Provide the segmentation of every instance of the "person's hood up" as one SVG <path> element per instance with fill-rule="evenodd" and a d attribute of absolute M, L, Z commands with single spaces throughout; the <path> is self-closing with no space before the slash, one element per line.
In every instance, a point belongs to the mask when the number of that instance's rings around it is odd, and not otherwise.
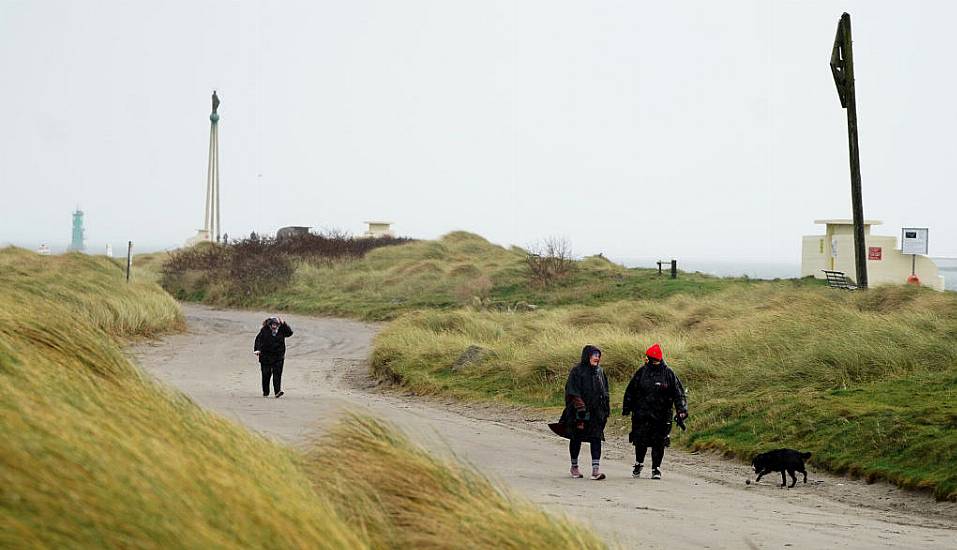
<path fill-rule="evenodd" d="M 594 346 L 590 345 L 586 345 L 582 350 L 580 362 L 579 364 L 585 366 L 590 366 L 590 357 L 596 352 L 601 356 L 601 350 Z"/>
<path fill-rule="evenodd" d="M 278 319 L 274 317 L 270 317 L 263 321 L 263 326 L 262 324 L 261 332 L 266 333 L 274 333 L 278 330 Z M 273 328 L 273 322 L 277 325 L 276 329 Z"/>

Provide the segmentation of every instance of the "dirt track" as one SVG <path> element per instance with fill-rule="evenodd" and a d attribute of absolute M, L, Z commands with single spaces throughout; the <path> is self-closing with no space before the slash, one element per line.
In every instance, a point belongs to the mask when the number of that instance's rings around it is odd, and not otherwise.
<path fill-rule="evenodd" d="M 548 508 L 587 523 L 608 540 L 624 547 L 677 548 L 952 548 L 957 547 L 957 506 L 881 484 L 870 485 L 812 471 L 807 484 L 790 490 L 778 488 L 775 475 L 768 476 L 758 485 L 744 486 L 750 468 L 732 461 L 668 450 L 663 468 L 664 480 L 631 479 L 632 447 L 611 440 L 602 462 L 607 481 L 574 480 L 567 477 L 567 444 L 549 433 L 541 416 L 533 411 L 505 410 L 500 407 L 470 407 L 448 402 L 424 400 L 377 389 L 366 377 L 365 364 L 376 326 L 351 321 L 290 315 L 286 317 L 296 333 L 289 341 L 283 384 L 287 395 L 281 399 L 261 397 L 258 365 L 251 352 L 252 340 L 265 314 L 184 306 L 190 332 L 136 347 L 133 353 L 147 371 L 191 396 L 196 402 L 289 444 L 301 444 L 336 421 L 345 410 L 365 411 L 396 423 L 414 439 L 435 452 L 451 453 L 503 484 Z M 587 444 L 582 453 L 583 464 L 588 464 Z"/>

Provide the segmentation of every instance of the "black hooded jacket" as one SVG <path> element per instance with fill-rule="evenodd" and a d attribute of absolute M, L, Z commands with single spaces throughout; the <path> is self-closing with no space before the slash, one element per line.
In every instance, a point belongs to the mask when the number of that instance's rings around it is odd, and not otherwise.
<path fill-rule="evenodd" d="M 293 332 L 287 323 L 281 323 L 277 331 L 276 335 L 273 335 L 268 322 L 266 322 L 256 337 L 254 345 L 254 351 L 260 351 L 259 363 L 269 365 L 283 361 L 286 349 L 285 342 L 286 337 L 292 336 Z"/>
<path fill-rule="evenodd" d="M 590 345 L 583 348 L 580 362 L 570 370 L 565 389 L 566 406 L 560 421 L 566 425 L 567 433 L 583 439 L 595 438 L 604 439 L 603 431 L 610 412 L 609 389 L 608 379 L 601 366 L 592 367 L 589 361 L 594 352 L 601 353 L 599 349 Z M 578 430 L 577 425 L 584 412 L 588 414 L 588 420 L 584 422 L 584 430 Z"/>
<path fill-rule="evenodd" d="M 676 412 L 687 412 L 687 406 L 686 395 L 682 384 L 675 372 L 662 361 L 658 365 L 647 363 L 638 369 L 627 386 L 623 400 L 622 411 L 623 415 L 633 414 L 633 422 L 646 420 L 666 422 L 670 422 L 672 417 L 672 406 Z"/>

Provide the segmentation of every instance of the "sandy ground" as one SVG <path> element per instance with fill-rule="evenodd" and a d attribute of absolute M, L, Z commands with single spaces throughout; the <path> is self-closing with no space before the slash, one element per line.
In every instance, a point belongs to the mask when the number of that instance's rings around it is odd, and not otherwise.
<path fill-rule="evenodd" d="M 288 342 L 283 384 L 286 395 L 280 399 L 261 397 L 259 366 L 251 352 L 253 338 L 266 313 L 216 310 L 186 305 L 189 332 L 135 347 L 132 353 L 147 371 L 186 393 L 202 406 L 213 409 L 266 435 L 293 445 L 304 445 L 350 410 L 370 413 L 393 422 L 431 452 L 450 454 L 471 464 L 497 482 L 554 511 L 565 514 L 591 526 L 609 542 L 627 548 L 957 548 L 957 506 L 881 483 L 873 485 L 811 471 L 807 484 L 782 490 L 775 474 L 747 487 L 743 481 L 752 473 L 747 465 L 713 456 L 692 454 L 669 449 L 663 466 L 664 480 L 631 479 L 632 447 L 614 438 L 607 443 L 602 465 L 609 478 L 602 482 L 568 478 L 567 442 L 551 435 L 540 412 L 494 406 L 473 406 L 406 395 L 378 387 L 365 375 L 367 358 L 377 326 L 352 321 L 291 315 L 286 317 L 296 333 Z M 582 464 L 589 464 L 587 444 L 582 453 Z"/>

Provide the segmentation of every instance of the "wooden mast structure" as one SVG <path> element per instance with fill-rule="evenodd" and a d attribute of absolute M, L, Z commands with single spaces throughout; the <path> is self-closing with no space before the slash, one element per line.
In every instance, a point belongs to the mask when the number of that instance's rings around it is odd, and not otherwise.
<path fill-rule="evenodd" d="M 856 283 L 859 288 L 868 288 L 865 248 L 864 219 L 862 201 L 861 181 L 858 136 L 852 40 L 850 15 L 845 12 L 839 21 L 831 55 L 830 65 L 842 107 L 847 110 L 849 154 L 854 231 L 854 251 L 856 270 Z"/>

